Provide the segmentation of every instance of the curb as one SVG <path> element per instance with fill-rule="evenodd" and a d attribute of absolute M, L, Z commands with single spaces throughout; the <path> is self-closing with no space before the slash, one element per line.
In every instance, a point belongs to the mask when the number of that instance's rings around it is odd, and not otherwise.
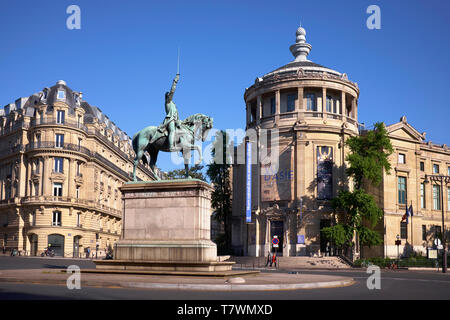
<path fill-rule="evenodd" d="M 353 279 L 348 280 L 333 281 L 321 282 L 302 283 L 292 284 L 262 284 L 260 285 L 256 284 L 252 285 L 244 284 L 219 284 L 215 285 L 203 284 L 172 284 L 162 283 L 158 284 L 129 282 L 121 285 L 123 286 L 135 288 L 158 289 L 196 290 L 207 291 L 264 291 L 287 290 L 312 289 L 325 288 L 331 288 L 349 286 L 355 283 Z"/>
<path fill-rule="evenodd" d="M 353 278 L 347 280 L 343 280 L 303 283 L 271 284 L 192 284 L 170 283 L 151 283 L 129 282 L 97 282 L 95 281 L 81 282 L 82 288 L 83 286 L 94 287 L 108 287 L 154 289 L 185 290 L 214 291 L 265 291 L 288 290 L 313 289 L 343 287 L 353 285 L 355 282 Z M 17 283 L 28 284 L 51 285 L 67 285 L 66 280 L 55 280 L 47 279 L 43 281 L 39 280 L 26 280 L 10 278 L 0 278 L 0 283 Z"/>

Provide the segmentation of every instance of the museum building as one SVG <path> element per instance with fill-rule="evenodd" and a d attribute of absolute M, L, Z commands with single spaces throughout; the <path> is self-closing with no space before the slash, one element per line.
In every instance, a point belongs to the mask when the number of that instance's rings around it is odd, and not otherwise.
<path fill-rule="evenodd" d="M 353 188 L 347 181 L 345 159 L 349 151 L 345 144 L 347 138 L 364 133 L 364 126 L 358 122 L 358 99 L 360 92 L 357 83 L 349 80 L 348 75 L 307 60 L 312 46 L 306 42 L 306 30 L 300 26 L 296 33 L 296 43 L 289 48 L 295 60 L 256 79 L 253 85 L 246 89 L 244 95 L 246 110 L 246 129 L 256 132 L 255 138 L 246 138 L 256 150 L 257 164 L 251 165 L 251 194 L 246 198 L 247 171 L 246 164 L 233 164 L 233 179 L 232 248 L 235 255 L 264 256 L 275 250 L 282 256 L 322 255 L 331 244 L 321 235 L 320 229 L 336 223 L 330 201 L 343 188 Z M 450 205 L 450 184 L 440 189 L 438 185 L 425 183 L 425 174 L 441 173 L 450 175 L 450 149 L 445 145 L 438 145 L 425 141 L 425 134 L 417 131 L 402 117 L 399 123 L 386 126 L 395 151 L 391 158 L 392 170 L 390 175 L 385 174 L 381 184 L 371 190 L 384 214 L 384 219 L 377 227 L 384 239 L 384 245 L 377 248 L 364 248 L 364 255 L 398 256 L 395 242 L 397 235 L 403 240 L 400 249 L 403 253 L 411 250 L 426 252 L 426 248 L 431 246 L 440 229 L 441 214 L 440 191 L 443 195 L 446 214 L 445 221 L 449 224 L 448 212 Z M 277 173 L 259 159 L 262 148 L 268 156 L 272 147 L 277 147 L 279 156 Z M 261 138 L 262 131 L 278 131 L 278 137 L 273 146 Z M 401 220 L 408 206 L 412 204 L 415 211 L 411 224 Z M 246 222 L 246 199 L 251 198 L 251 223 Z M 354 256 L 358 257 L 362 249 L 355 238 Z M 279 239 L 278 247 L 274 248 L 272 241 L 275 236 Z"/>
<path fill-rule="evenodd" d="M 92 255 L 102 256 L 107 248 L 112 247 L 121 235 L 122 203 L 119 187 L 125 182 L 130 180 L 133 167 L 134 154 L 130 137 L 105 115 L 98 107 L 92 106 L 82 99 L 82 93 L 71 90 L 62 79 L 54 85 L 28 97 L 18 99 L 0 110 L 0 249 L 8 253 L 15 249 L 23 255 L 40 255 L 48 245 L 58 256 L 73 257 L 85 256 L 85 252 L 88 247 Z M 141 180 L 156 180 L 149 168 L 140 163 L 137 169 L 137 177 Z M 160 171 L 156 169 L 156 174 L 162 176 Z"/>

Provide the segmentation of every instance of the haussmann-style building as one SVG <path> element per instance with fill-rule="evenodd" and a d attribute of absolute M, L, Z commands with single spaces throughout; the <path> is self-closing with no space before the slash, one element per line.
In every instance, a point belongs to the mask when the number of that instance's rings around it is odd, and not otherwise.
<path fill-rule="evenodd" d="M 270 154 L 270 146 L 260 139 L 262 130 L 277 130 L 279 160 L 277 173 L 257 160 L 258 165 L 252 165 L 251 176 L 251 223 L 246 223 L 246 164 L 233 164 L 232 248 L 235 255 L 267 256 L 268 252 L 277 250 L 279 255 L 288 256 L 333 254 L 329 241 L 322 236 L 320 230 L 336 223 L 330 201 L 342 187 L 353 188 L 346 181 L 346 157 L 349 151 L 345 144 L 347 138 L 364 133 L 364 126 L 358 123 L 358 99 L 360 92 L 357 83 L 350 81 L 347 75 L 307 60 L 311 45 L 306 42 L 306 30 L 300 26 L 296 33 L 296 42 L 290 48 L 295 60 L 256 79 L 254 84 L 245 90 L 244 98 L 246 107 L 246 129 L 253 129 L 257 138 L 252 143 L 252 147 L 265 149 L 266 154 Z M 431 247 L 441 227 L 440 187 L 432 183 L 424 183 L 426 175 L 438 173 L 450 175 L 450 147 L 425 142 L 425 134 L 418 132 L 402 117 L 399 123 L 386 126 L 395 151 L 391 158 L 392 170 L 390 175 L 385 174 L 381 184 L 371 190 L 384 214 L 384 220 L 376 227 L 384 239 L 384 245 L 379 247 L 361 248 L 356 237 L 353 258 L 360 256 L 363 249 L 363 256 L 397 256 L 396 235 L 402 239 L 402 244 L 399 248 L 403 255 L 417 250 L 426 253 L 426 248 Z M 446 215 L 445 220 L 449 226 L 450 184 L 442 189 Z M 413 204 L 414 215 L 407 225 L 402 219 L 407 205 Z M 272 246 L 272 240 L 276 235 L 280 241 L 277 249 Z"/>
<path fill-rule="evenodd" d="M 57 256 L 75 257 L 84 256 L 88 246 L 92 255 L 102 256 L 119 239 L 121 232 L 122 202 L 119 187 L 125 182 L 131 180 L 134 155 L 130 137 L 108 118 L 98 107 L 92 106 L 82 99 L 82 93 L 73 91 L 61 80 L 54 85 L 28 97 L 19 99 L 0 110 L 0 250 L 8 252 L 15 249 L 23 255 L 39 255 L 48 247 L 52 248 Z M 152 172 L 142 164 L 138 164 L 137 175 L 140 180 L 155 180 Z"/>

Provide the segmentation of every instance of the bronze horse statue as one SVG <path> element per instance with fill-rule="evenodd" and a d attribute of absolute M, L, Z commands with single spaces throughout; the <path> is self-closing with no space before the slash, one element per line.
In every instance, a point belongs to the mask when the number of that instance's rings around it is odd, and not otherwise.
<path fill-rule="evenodd" d="M 175 147 L 171 149 L 169 145 L 168 134 L 164 125 L 156 126 L 149 126 L 136 133 L 133 137 L 132 144 L 135 155 L 133 173 L 133 181 L 137 181 L 136 174 L 136 168 L 141 158 L 144 163 L 148 163 L 156 179 L 160 180 L 154 170 L 159 151 L 168 152 L 181 152 L 184 159 L 186 179 L 188 176 L 189 162 L 191 155 L 191 151 L 196 149 L 199 154 L 199 159 L 196 164 L 202 162 L 202 152 L 200 147 L 195 144 L 195 140 L 205 141 L 209 131 L 213 125 L 213 119 L 203 114 L 194 114 L 179 123 L 175 133 Z M 147 151 L 150 159 L 147 158 L 143 152 Z"/>

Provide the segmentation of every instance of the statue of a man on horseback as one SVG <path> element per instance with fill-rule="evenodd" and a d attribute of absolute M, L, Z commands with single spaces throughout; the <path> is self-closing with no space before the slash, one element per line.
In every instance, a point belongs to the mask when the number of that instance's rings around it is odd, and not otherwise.
<path fill-rule="evenodd" d="M 202 114 L 195 114 L 180 122 L 177 108 L 173 100 L 173 96 L 180 76 L 178 72 L 173 81 L 170 91 L 165 93 L 165 106 L 166 116 L 163 122 L 159 127 L 151 126 L 145 128 L 134 135 L 132 142 L 135 155 L 133 173 L 133 180 L 136 181 L 136 167 L 141 159 L 145 164 L 149 160 L 143 155 L 146 150 L 150 156 L 149 164 L 153 173 L 159 151 L 170 152 L 181 152 L 184 159 L 186 174 L 188 178 L 188 165 L 191 155 L 191 150 L 197 150 L 199 157 L 198 163 L 202 162 L 202 155 L 201 148 L 195 144 L 195 140 L 200 140 L 205 141 L 208 132 L 212 127 L 213 123 L 213 119 Z M 158 176 L 154 174 L 155 178 L 159 180 Z"/>

